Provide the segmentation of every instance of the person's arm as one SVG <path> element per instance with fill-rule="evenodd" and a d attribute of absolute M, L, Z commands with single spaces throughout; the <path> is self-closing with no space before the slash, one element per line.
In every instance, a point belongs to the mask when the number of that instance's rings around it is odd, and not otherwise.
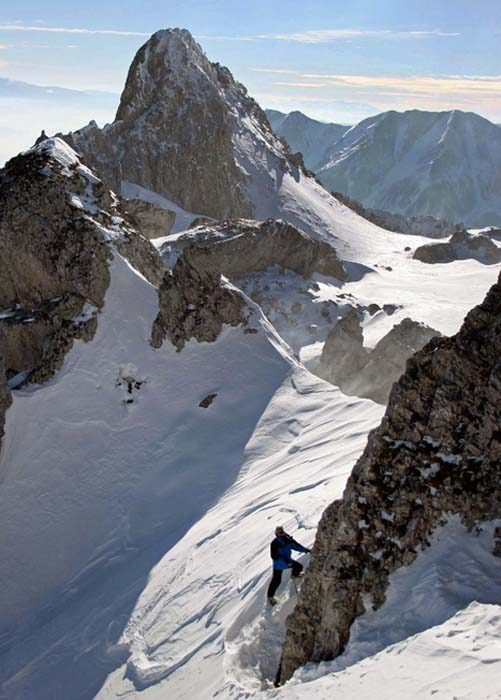
<path fill-rule="evenodd" d="M 271 542 L 270 549 L 271 558 L 275 561 L 279 559 L 279 544 L 277 540 L 276 539 Z"/>
<path fill-rule="evenodd" d="M 291 548 L 295 550 L 303 553 L 307 553 L 311 550 L 303 546 L 299 543 L 293 539 L 291 537 L 292 541 L 290 544 Z"/>

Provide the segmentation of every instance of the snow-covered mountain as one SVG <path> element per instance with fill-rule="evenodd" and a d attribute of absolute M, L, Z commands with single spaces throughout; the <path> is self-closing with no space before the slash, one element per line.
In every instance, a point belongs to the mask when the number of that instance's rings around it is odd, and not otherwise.
<path fill-rule="evenodd" d="M 285 139 L 293 152 L 301 152 L 307 168 L 314 171 L 324 162 L 328 152 L 350 127 L 346 125 L 322 122 L 314 119 L 298 111 L 294 111 L 287 114 L 275 110 L 267 109 L 266 114 L 273 129 L 277 135 Z"/>
<path fill-rule="evenodd" d="M 429 215 L 454 221 L 463 221 L 470 226 L 497 225 L 501 220 L 501 132 L 497 126 L 476 114 L 456 110 L 449 112 L 426 112 L 413 110 L 402 113 L 391 111 L 364 120 L 349 130 L 330 150 L 324 161 L 317 169 L 318 177 L 330 191 L 339 191 L 362 202 L 364 206 L 407 215 Z"/>
<path fill-rule="evenodd" d="M 367 350 L 407 317 L 447 334 L 456 333 L 471 306 L 481 302 L 501 267 L 463 258 L 438 267 L 413 258 L 413 249 L 430 241 L 380 228 L 334 198 L 311 177 L 272 132 L 262 111 L 221 65 L 209 63 L 189 33 L 180 29 L 155 33 L 133 60 L 116 122 L 100 130 L 93 124 L 65 139 L 47 139 L 0 170 L 0 251 L 7 262 L 0 270 L 0 411 L 5 420 L 0 456 L 0 558 L 4 572 L 0 610 L 0 664 L 5 700 L 233 699 L 274 697 L 271 686 L 282 650 L 286 618 L 295 606 L 297 592 L 285 581 L 273 612 L 264 605 L 270 573 L 268 548 L 275 525 L 281 523 L 309 547 L 323 509 L 342 494 L 345 483 L 385 409 L 369 400 L 347 395 L 314 374 L 326 338 L 339 320 L 355 310 Z M 451 534 L 461 555 L 444 562 L 440 546 L 429 548 L 430 558 L 415 560 L 420 571 L 444 581 L 472 571 L 472 583 L 441 608 L 444 634 L 460 626 L 465 636 L 433 665 L 436 675 L 465 666 L 464 651 L 472 654 L 475 669 L 465 682 L 471 683 L 486 655 L 481 649 L 499 633 L 490 625 L 499 606 L 487 605 L 495 576 L 491 553 L 492 531 L 473 537 L 459 528 Z M 111 192 L 110 182 L 126 194 L 176 211 L 176 231 L 151 243 L 140 229 L 152 221 Z M 366 616 L 353 672 L 390 667 L 391 659 L 363 658 L 382 649 L 367 642 L 371 632 L 380 640 L 388 639 Z M 405 649 L 405 633 L 395 640 L 411 675 L 421 642 L 432 655 L 437 636 L 429 630 Z M 338 674 L 316 680 L 311 690 L 329 694 L 344 679 Z M 237 212 L 255 220 L 200 221 L 187 231 L 195 216 L 226 217 Z M 309 699 L 309 687 L 300 680 L 281 692 Z M 385 692 L 402 693 L 402 678 L 385 679 Z M 402 611 L 407 587 L 394 601 L 393 622 Z M 495 665 L 483 669 L 483 683 L 494 687 Z M 430 387 L 425 370 L 413 374 L 417 386 Z M 483 602 L 474 617 L 467 606 L 476 598 Z M 467 640 L 469 631 L 476 633 L 475 647 Z"/>
<path fill-rule="evenodd" d="M 130 68 L 115 121 L 101 129 L 94 123 L 65 137 L 106 179 L 115 190 L 120 191 L 123 180 L 156 192 L 187 210 L 219 218 L 254 215 L 257 203 L 254 188 L 266 168 L 270 187 L 276 188 L 280 179 L 291 172 L 297 179 L 299 161 L 292 159 L 289 149 L 272 132 L 265 114 L 243 86 L 236 82 L 228 69 L 216 63 L 211 63 L 187 30 L 160 30 L 138 51 Z"/>

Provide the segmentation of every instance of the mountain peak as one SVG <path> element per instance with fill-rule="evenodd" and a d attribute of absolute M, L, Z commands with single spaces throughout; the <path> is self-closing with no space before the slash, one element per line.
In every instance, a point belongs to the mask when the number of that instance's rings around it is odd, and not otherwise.
<path fill-rule="evenodd" d="M 188 31 L 183 29 L 165 29 L 157 32 L 138 50 L 130 67 L 115 121 L 101 129 L 93 124 L 63 137 L 98 171 L 113 190 L 120 192 L 124 180 L 159 194 L 186 210 L 217 218 L 249 218 L 254 214 L 257 201 L 255 182 L 259 190 L 274 191 L 279 182 L 273 173 L 297 172 L 302 166 L 302 156 L 293 156 L 287 146 L 276 138 L 262 109 L 248 94 L 246 88 L 236 81 L 228 68 L 209 61 L 202 49 Z"/>
<path fill-rule="evenodd" d="M 138 112 L 156 103 L 165 96 L 172 97 L 176 91 L 187 85 L 194 87 L 194 83 L 209 82 L 215 86 L 217 78 L 215 69 L 206 57 L 202 49 L 187 29 L 160 29 L 139 49 L 131 64 L 115 120 L 127 120 L 135 118 Z M 190 98 L 197 98 L 199 90 L 194 90 Z"/>

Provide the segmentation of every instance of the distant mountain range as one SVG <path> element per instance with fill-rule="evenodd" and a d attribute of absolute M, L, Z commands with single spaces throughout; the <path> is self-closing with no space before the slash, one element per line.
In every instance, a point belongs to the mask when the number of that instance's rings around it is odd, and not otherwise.
<path fill-rule="evenodd" d="M 345 133 L 350 127 L 346 125 L 322 122 L 309 117 L 297 110 L 286 114 L 276 110 L 267 109 L 266 113 L 272 127 L 276 134 L 286 140 L 293 151 L 299 151 L 303 154 L 305 165 L 311 170 L 315 170 L 323 164 L 331 148 Z"/>
<path fill-rule="evenodd" d="M 367 207 L 382 209 L 407 216 L 426 215 L 462 222 L 471 227 L 501 224 L 501 131 L 498 126 L 476 114 L 457 111 L 441 112 L 407 111 L 402 113 L 390 111 L 365 119 L 355 126 L 348 128 L 333 124 L 323 124 L 296 112 L 279 118 L 280 113 L 268 111 L 268 116 L 276 133 L 286 139 L 293 150 L 301 150 L 308 167 L 316 172 L 318 178 L 329 191 L 337 191 L 360 201 Z"/>
<path fill-rule="evenodd" d="M 34 99 L 39 100 L 62 101 L 73 103 L 87 103 L 91 100 L 93 105 L 103 106 L 115 106 L 118 102 L 118 96 L 112 92 L 98 91 L 76 90 L 53 86 L 42 86 L 0 77 L 0 98 Z"/>

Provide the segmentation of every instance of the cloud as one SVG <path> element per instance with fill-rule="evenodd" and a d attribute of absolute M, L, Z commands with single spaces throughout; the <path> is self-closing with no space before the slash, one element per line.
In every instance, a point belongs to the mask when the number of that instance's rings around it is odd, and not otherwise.
<path fill-rule="evenodd" d="M 288 33 L 245 35 L 196 35 L 197 39 L 207 40 L 240 41 L 272 40 L 311 44 L 317 44 L 356 38 L 405 39 L 419 39 L 435 37 L 455 37 L 461 34 L 454 32 L 446 32 L 438 29 L 413 31 L 414 30 L 403 31 L 356 29 L 346 28 L 348 29 L 332 29 L 310 30 Z M 143 32 L 122 30 L 55 27 L 37 24 L 41 20 L 35 20 L 35 24 L 28 25 L 17 23 L 12 23 L 0 25 L 0 31 L 37 32 L 90 35 L 129 36 L 149 37 L 152 32 Z"/>
<path fill-rule="evenodd" d="M 324 30 L 308 30 L 295 33 L 269 34 L 257 35 L 256 38 L 281 40 L 285 41 L 316 44 L 348 39 L 358 38 L 411 39 L 418 39 L 434 37 L 455 37 L 461 34 L 453 32 L 445 32 L 437 29 L 425 31 L 403 31 L 381 30 L 349 29 L 336 29 L 330 30 L 326 29 Z"/>
<path fill-rule="evenodd" d="M 287 69 L 265 68 L 256 67 L 251 69 L 252 71 L 257 72 L 264 73 L 279 74 L 298 75 L 298 76 L 302 75 L 302 71 Z"/>
<path fill-rule="evenodd" d="M 455 74 L 416 76 L 384 76 L 308 73 L 304 71 L 284 69 L 264 68 L 252 68 L 254 72 L 294 76 L 298 80 L 284 80 L 274 81 L 272 85 L 291 87 L 320 88 L 346 88 L 364 91 L 369 91 L 383 95 L 399 94 L 416 95 L 438 95 L 459 96 L 498 97 L 501 92 L 501 75 L 467 75 Z"/>
<path fill-rule="evenodd" d="M 298 87 L 313 88 L 317 88 L 332 87 L 332 82 L 312 82 L 290 81 L 274 81 L 272 84 L 276 86 Z"/>
<path fill-rule="evenodd" d="M 0 26 L 0 31 L 38 32 L 61 33 L 71 34 L 92 35 L 132 36 L 143 36 L 147 37 L 151 36 L 151 32 L 124 31 L 120 30 L 103 29 L 70 28 L 15 24 L 5 24 Z"/>
<path fill-rule="evenodd" d="M 422 39 L 438 37 L 456 37 L 461 35 L 457 32 L 448 32 L 437 29 L 413 31 L 375 30 L 345 28 L 347 29 L 332 29 L 310 30 L 288 33 L 283 33 L 229 36 L 223 35 L 201 35 L 196 38 L 207 40 L 247 41 L 264 40 L 272 40 L 311 44 L 318 44 L 336 41 L 365 38 L 386 39 Z"/>

